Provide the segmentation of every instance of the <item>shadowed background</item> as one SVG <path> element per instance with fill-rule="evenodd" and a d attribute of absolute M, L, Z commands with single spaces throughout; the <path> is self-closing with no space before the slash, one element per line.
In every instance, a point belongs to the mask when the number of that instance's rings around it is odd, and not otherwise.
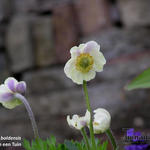
<path fill-rule="evenodd" d="M 88 84 L 89 92 L 92 108 L 104 107 L 112 114 L 112 121 L 111 125 L 113 130 L 119 141 L 121 141 L 120 137 L 124 134 L 121 128 L 128 128 L 133 127 L 137 130 L 145 131 L 149 131 L 150 123 L 150 117 L 149 113 L 150 105 L 150 97 L 149 90 L 138 90 L 130 92 L 124 90 L 124 86 L 139 73 L 150 66 L 150 0 L 12 0 L 0 0 L 0 81 L 3 82 L 6 77 L 13 76 L 19 80 L 23 80 L 27 82 L 27 96 L 36 118 L 41 137 L 46 138 L 52 134 L 56 136 L 58 141 L 63 141 L 64 138 L 71 139 L 77 139 L 81 134 L 77 131 L 70 129 L 66 121 L 66 114 L 84 114 L 86 109 L 85 102 L 81 86 L 75 84 L 65 76 L 63 69 L 64 65 L 70 56 L 69 50 L 73 46 L 86 41 L 93 40 L 97 41 L 101 46 L 101 50 L 106 58 L 107 62 L 102 73 L 98 73 L 95 79 Z M 8 135 L 15 136 L 20 136 L 31 139 L 33 136 L 30 123 L 24 106 L 20 106 L 12 110 L 8 110 L 4 108 L 0 107 L 0 134 L 4 136 Z"/>

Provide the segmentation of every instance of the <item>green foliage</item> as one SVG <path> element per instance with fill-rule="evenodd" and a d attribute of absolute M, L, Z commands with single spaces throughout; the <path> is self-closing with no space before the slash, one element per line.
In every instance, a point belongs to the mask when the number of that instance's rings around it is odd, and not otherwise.
<path fill-rule="evenodd" d="M 83 141 L 79 142 L 75 141 L 76 142 L 73 141 L 65 140 L 64 145 L 65 143 L 65 145 L 68 149 L 69 150 L 87 150 L 87 149 Z M 108 141 L 106 141 L 102 143 L 101 144 L 100 140 L 96 139 L 96 149 L 97 150 L 107 150 Z M 91 146 L 90 150 L 95 150 L 95 149 L 91 148 L 93 147 Z M 91 143 L 90 145 L 92 145 Z"/>
<path fill-rule="evenodd" d="M 25 149 L 26 150 L 87 150 L 87 149 L 83 141 L 80 142 L 74 141 L 65 140 L 64 144 L 56 144 L 56 140 L 54 136 L 52 136 L 46 140 L 39 139 L 37 140 L 33 140 L 30 145 L 30 142 L 29 141 L 25 139 L 23 145 L 23 146 Z M 96 143 L 97 149 L 95 150 L 107 150 L 107 146 L 108 142 L 106 141 L 102 143 L 97 138 Z M 93 150 L 93 148 L 90 149 Z"/>
<path fill-rule="evenodd" d="M 141 88 L 150 88 L 150 68 L 149 68 L 143 72 L 139 75 L 132 81 L 131 80 L 131 84 L 130 82 L 126 87 L 127 90 L 131 90 Z"/>
<path fill-rule="evenodd" d="M 31 143 L 31 145 L 29 141 L 25 140 L 24 141 L 23 146 L 25 149 L 26 150 L 68 150 L 64 144 L 57 144 L 56 146 L 56 140 L 54 136 L 51 136 L 49 139 L 45 140 L 45 141 L 41 139 L 33 140 Z"/>

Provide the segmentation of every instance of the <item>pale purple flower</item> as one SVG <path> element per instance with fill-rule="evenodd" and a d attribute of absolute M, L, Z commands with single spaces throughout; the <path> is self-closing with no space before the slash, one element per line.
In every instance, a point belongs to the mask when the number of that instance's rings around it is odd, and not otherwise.
<path fill-rule="evenodd" d="M 65 65 L 64 70 L 65 73 L 68 78 L 72 79 L 73 82 L 79 84 L 83 84 L 83 81 L 89 81 L 95 78 L 96 72 L 100 72 L 103 71 L 103 67 L 106 62 L 106 61 L 101 51 L 100 50 L 100 46 L 97 42 L 93 41 L 89 41 L 89 42 L 82 44 L 81 43 L 78 47 L 76 46 L 72 47 L 70 51 L 71 55 L 71 57 L 67 62 Z"/>
<path fill-rule="evenodd" d="M 86 115 L 81 117 L 77 115 L 73 115 L 72 119 L 71 120 L 69 114 L 67 117 L 67 121 L 70 127 L 72 127 L 78 130 L 80 130 L 86 126 L 87 125 L 88 126 L 90 122 L 90 112 L 87 110 L 85 114 Z"/>
<path fill-rule="evenodd" d="M 3 106 L 10 109 L 14 108 L 16 106 L 21 104 L 21 101 L 15 98 L 15 94 L 18 93 L 24 95 L 26 90 L 26 83 L 24 81 L 18 82 L 15 78 L 11 77 L 10 77 L 6 79 L 3 85 L 2 83 L 0 86 L 0 104 L 1 102 Z"/>

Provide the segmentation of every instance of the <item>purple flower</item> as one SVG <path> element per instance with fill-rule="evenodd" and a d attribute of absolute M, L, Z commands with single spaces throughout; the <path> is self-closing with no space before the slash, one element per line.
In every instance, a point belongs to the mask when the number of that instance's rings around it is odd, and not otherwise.
<path fill-rule="evenodd" d="M 141 133 L 139 132 L 134 132 L 134 129 L 132 128 L 128 130 L 127 131 L 127 136 L 129 137 L 133 137 L 132 141 L 135 142 L 139 141 L 137 137 L 140 137 L 141 135 Z M 142 141 L 142 140 L 141 139 L 141 141 Z"/>
<path fill-rule="evenodd" d="M 150 150 L 150 148 L 149 144 L 143 143 L 145 141 L 141 140 L 140 139 L 141 134 L 142 136 L 141 132 L 134 132 L 134 129 L 132 128 L 128 130 L 127 131 L 127 136 L 129 137 L 133 137 L 132 142 L 131 140 L 132 144 L 124 147 L 125 149 L 126 150 Z M 138 137 L 140 138 L 137 138 Z"/>
<path fill-rule="evenodd" d="M 15 94 L 18 93 L 24 95 L 26 90 L 26 83 L 24 81 L 18 82 L 15 78 L 11 77 L 10 77 L 6 79 L 3 85 L 2 83 L 0 86 L 0 104 L 1 102 L 3 106 L 7 108 L 11 109 L 21 104 L 21 101 L 15 98 Z"/>
<path fill-rule="evenodd" d="M 125 150 L 150 150 L 149 145 L 147 144 L 134 144 L 126 146 L 125 145 Z"/>

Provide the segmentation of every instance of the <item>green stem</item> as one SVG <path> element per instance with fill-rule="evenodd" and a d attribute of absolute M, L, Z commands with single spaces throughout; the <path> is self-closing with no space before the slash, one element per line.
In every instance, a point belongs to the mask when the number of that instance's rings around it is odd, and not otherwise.
<path fill-rule="evenodd" d="M 90 150 L 90 147 L 87 135 L 85 129 L 83 129 L 85 128 L 81 129 L 82 137 L 83 135 L 84 140 L 87 150 Z"/>
<path fill-rule="evenodd" d="M 26 98 L 20 94 L 16 93 L 18 94 L 15 94 L 15 97 L 19 99 L 21 102 L 22 100 L 22 102 L 25 106 L 28 113 L 29 117 L 31 121 L 32 126 L 34 133 L 34 135 L 35 139 L 39 139 L 39 135 L 37 125 L 35 121 L 35 118 L 31 108 Z"/>
<path fill-rule="evenodd" d="M 108 129 L 106 132 L 106 133 L 110 140 L 112 144 L 114 150 L 118 150 L 118 147 L 116 142 L 115 137 L 114 137 L 112 132 L 111 129 Z"/>
<path fill-rule="evenodd" d="M 85 96 L 87 108 L 90 113 L 90 136 L 91 140 L 94 150 L 96 150 L 96 146 L 94 134 L 92 120 L 92 112 L 90 104 L 90 102 L 88 94 L 87 85 L 86 81 L 83 81 L 83 88 Z"/>

